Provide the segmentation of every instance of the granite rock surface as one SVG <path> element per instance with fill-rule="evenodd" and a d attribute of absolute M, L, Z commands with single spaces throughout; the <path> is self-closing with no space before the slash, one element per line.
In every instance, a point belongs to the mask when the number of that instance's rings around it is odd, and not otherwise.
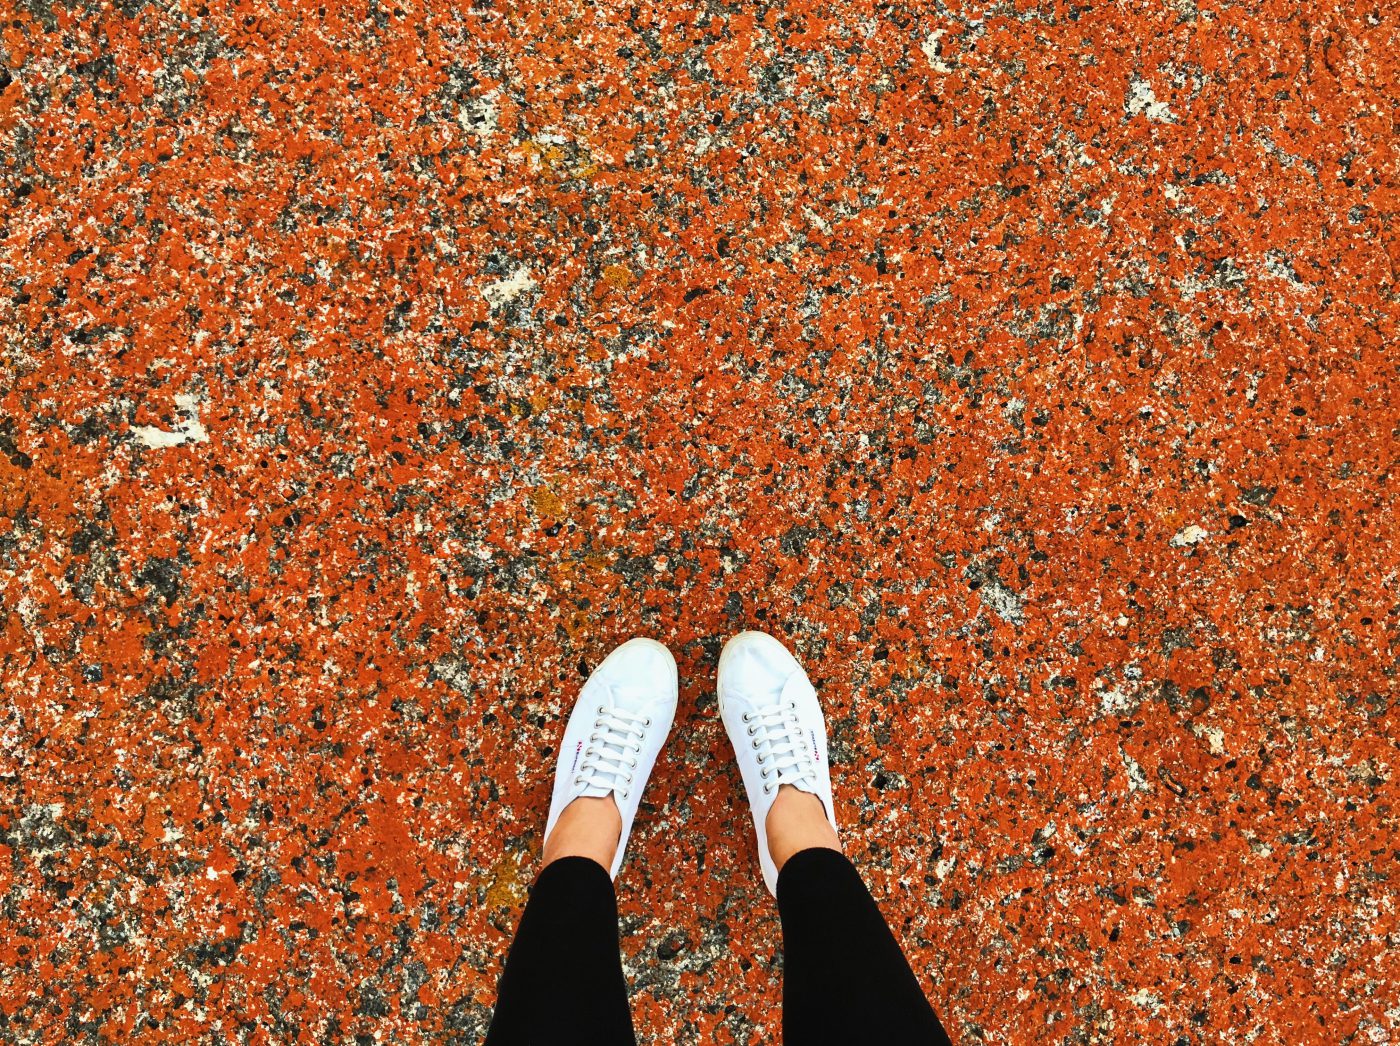
<path fill-rule="evenodd" d="M 1179 0 L 1168 3 L 602 3 L 4 0 L 0 19 L 0 1031 L 0 1043 L 475 1042 L 486 1024 L 500 962 L 534 873 L 556 739 L 579 683 L 614 644 L 639 633 L 668 643 L 683 673 L 677 729 L 647 793 L 619 888 L 625 962 L 644 1041 L 753 1044 L 778 1041 L 781 968 L 777 916 L 758 879 L 747 814 L 713 699 L 715 657 L 727 634 L 770 629 L 804 657 L 827 707 L 844 837 L 955 1039 L 963 1043 L 1400 1043 L 1397 691 L 1397 17 L 1393 6 Z"/>

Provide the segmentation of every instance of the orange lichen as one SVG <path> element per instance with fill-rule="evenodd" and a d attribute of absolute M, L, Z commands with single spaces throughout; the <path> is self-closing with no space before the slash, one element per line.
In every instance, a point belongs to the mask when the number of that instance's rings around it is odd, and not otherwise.
<path fill-rule="evenodd" d="M 1300 19 L 1294 6 L 796 5 L 235 3 L 12 6 L 0 25 L 0 195 L 0 672 L 8 705 L 0 770 L 0 1011 L 20 1038 L 143 1041 L 197 1041 L 234 1026 L 267 1041 L 470 1039 L 485 1026 L 500 958 L 534 870 L 558 731 L 585 672 L 622 638 L 645 633 L 669 643 L 682 670 L 680 721 L 648 790 L 619 886 L 629 967 L 649 970 L 636 1007 L 642 1039 L 747 1043 L 777 1037 L 778 930 L 713 702 L 714 656 L 725 634 L 752 626 L 781 633 L 808 663 L 829 716 L 843 833 L 956 1040 L 1011 1042 L 1338 1042 L 1395 1039 L 1394 756 L 1396 321 L 1395 26 L 1366 6 Z M 657 946 L 679 931 L 688 945 L 664 961 Z"/>

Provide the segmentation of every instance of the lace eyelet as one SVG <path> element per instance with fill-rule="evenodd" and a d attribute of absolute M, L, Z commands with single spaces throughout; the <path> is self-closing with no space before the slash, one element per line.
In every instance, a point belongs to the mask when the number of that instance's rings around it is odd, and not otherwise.
<path fill-rule="evenodd" d="M 629 762 L 630 767 L 634 769 L 639 765 L 635 759 Z"/>
<path fill-rule="evenodd" d="M 598 705 L 597 710 L 598 714 L 604 714 L 606 711 L 606 706 L 602 705 Z"/>
<path fill-rule="evenodd" d="M 755 735 L 756 731 L 753 727 L 749 727 L 747 730 L 748 735 L 751 736 Z"/>
<path fill-rule="evenodd" d="M 648 716 L 644 721 L 644 726 L 648 728 L 652 725 L 652 719 Z"/>
<path fill-rule="evenodd" d="M 772 790 L 766 783 L 763 787 L 764 794 L 771 794 Z"/>
<path fill-rule="evenodd" d="M 741 717 L 743 722 L 747 723 L 751 721 L 751 714 L 746 712 Z"/>

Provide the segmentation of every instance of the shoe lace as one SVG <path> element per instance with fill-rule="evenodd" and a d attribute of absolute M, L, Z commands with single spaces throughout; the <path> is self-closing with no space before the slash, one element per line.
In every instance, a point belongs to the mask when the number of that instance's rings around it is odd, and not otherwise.
<path fill-rule="evenodd" d="M 622 799 L 628 798 L 646 730 L 651 726 L 651 718 L 599 705 L 591 733 L 575 776 L 575 785 L 579 787 L 595 787 L 614 792 Z"/>
<path fill-rule="evenodd" d="M 759 753 L 755 761 L 762 767 L 761 774 L 765 794 L 770 794 L 784 783 L 806 783 L 810 787 L 816 778 L 815 755 L 806 743 L 795 702 L 786 701 L 760 710 L 746 713 L 741 717 L 746 724 L 753 748 Z"/>

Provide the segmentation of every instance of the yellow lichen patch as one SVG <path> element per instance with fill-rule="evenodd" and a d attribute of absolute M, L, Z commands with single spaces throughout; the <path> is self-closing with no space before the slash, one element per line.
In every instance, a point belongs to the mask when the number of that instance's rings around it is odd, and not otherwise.
<path fill-rule="evenodd" d="M 591 178 L 601 170 L 601 165 L 595 162 L 586 147 L 575 142 L 563 142 L 531 139 L 521 146 L 521 151 L 534 164 L 562 180 Z"/>
<path fill-rule="evenodd" d="M 561 619 L 560 626 L 571 639 L 576 639 L 581 636 L 586 636 L 590 627 L 595 623 L 592 615 L 586 611 L 576 610 L 563 615 Z"/>
<path fill-rule="evenodd" d="M 602 274 L 603 280 L 608 286 L 620 290 L 625 290 L 633 286 L 636 281 L 635 276 L 628 266 L 619 263 L 605 267 Z"/>
<path fill-rule="evenodd" d="M 529 495 L 530 501 L 537 514 L 548 517 L 559 517 L 565 514 L 565 505 L 555 492 L 545 485 L 533 489 Z"/>
<path fill-rule="evenodd" d="M 611 560 L 607 553 L 599 549 L 592 549 L 582 557 L 582 562 L 587 566 L 596 570 L 601 570 L 607 568 L 610 564 Z"/>
<path fill-rule="evenodd" d="M 513 907 L 523 903 L 527 893 L 526 885 L 521 881 L 521 864 L 518 858 L 511 854 L 507 854 L 494 864 L 488 874 L 489 884 L 486 889 L 485 904 L 488 909 L 499 907 Z"/>
<path fill-rule="evenodd" d="M 556 173 L 566 170 L 568 165 L 568 157 L 566 151 L 557 145 L 547 145 L 540 151 L 540 158 L 543 164 Z"/>

